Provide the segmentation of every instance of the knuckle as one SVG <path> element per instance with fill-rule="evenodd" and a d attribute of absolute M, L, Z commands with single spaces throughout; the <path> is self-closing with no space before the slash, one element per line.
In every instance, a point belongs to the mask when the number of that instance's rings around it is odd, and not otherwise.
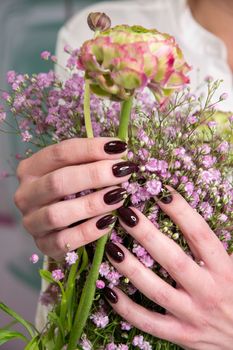
<path fill-rule="evenodd" d="M 84 225 L 82 224 L 78 226 L 77 227 L 79 239 L 79 246 L 82 246 L 88 244 L 90 242 L 95 240 L 96 238 L 94 236 L 94 232 L 92 227 L 89 227 L 92 225 Z"/>
<path fill-rule="evenodd" d="M 180 275 L 180 273 L 185 271 L 187 265 L 187 261 L 188 257 L 186 257 L 183 253 L 182 255 L 180 251 L 177 255 L 176 253 L 175 255 L 170 261 L 169 267 L 166 269 L 172 273 L 170 274 L 177 275 L 178 272 Z"/>
<path fill-rule="evenodd" d="M 55 172 L 49 175 L 48 174 L 47 181 L 47 187 L 48 191 L 49 191 L 58 196 L 62 196 L 63 194 L 63 180 L 62 175 L 59 175 Z"/>
<path fill-rule="evenodd" d="M 17 208 L 21 211 L 22 211 L 23 207 L 24 201 L 22 193 L 20 189 L 19 189 L 15 192 L 14 197 L 14 202 Z"/>
<path fill-rule="evenodd" d="M 85 209 L 86 215 L 91 216 L 95 215 L 97 213 L 100 206 L 100 203 L 96 203 L 98 202 L 91 197 L 90 196 L 86 196 L 84 205 Z"/>
<path fill-rule="evenodd" d="M 140 272 L 138 267 L 133 263 L 128 263 L 127 270 L 127 277 L 128 277 L 130 281 L 134 281 L 136 279 L 137 281 L 139 274 L 140 276 Z"/>
<path fill-rule="evenodd" d="M 166 291 L 165 290 L 160 288 L 161 289 L 154 290 L 154 288 L 151 292 L 151 300 L 160 305 L 166 307 L 170 304 L 170 299 Z"/>
<path fill-rule="evenodd" d="M 67 149 L 66 144 L 67 146 L 66 140 L 65 140 L 61 142 L 52 146 L 51 149 L 51 157 L 54 162 L 63 164 L 67 159 Z"/>
<path fill-rule="evenodd" d="M 101 171 L 100 166 L 92 165 L 94 166 L 89 167 L 89 173 L 90 183 L 95 186 L 101 184 L 102 182 L 104 171 Z"/>
<path fill-rule="evenodd" d="M 21 160 L 16 170 L 16 175 L 18 180 L 21 181 L 23 178 L 25 174 L 25 170 L 26 166 L 25 165 L 27 161 L 27 159 L 23 159 L 25 160 Z"/>
<path fill-rule="evenodd" d="M 58 210 L 56 210 L 53 206 L 49 206 L 45 208 L 44 216 L 46 224 L 50 228 L 54 228 L 58 226 L 59 226 L 60 216 L 60 214 Z"/>
<path fill-rule="evenodd" d="M 143 331 L 149 334 L 153 334 L 154 332 L 154 327 L 152 322 L 147 321 L 143 321 L 141 327 Z"/>
<path fill-rule="evenodd" d="M 98 153 L 99 148 L 95 139 L 87 139 L 86 142 L 86 148 L 87 154 L 95 155 L 98 156 L 99 151 Z"/>

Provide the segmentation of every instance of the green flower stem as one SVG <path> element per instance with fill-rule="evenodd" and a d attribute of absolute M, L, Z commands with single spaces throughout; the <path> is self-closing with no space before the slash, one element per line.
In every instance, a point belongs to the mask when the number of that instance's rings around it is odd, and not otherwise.
<path fill-rule="evenodd" d="M 85 82 L 84 97 L 84 115 L 85 125 L 87 136 L 88 138 L 92 138 L 94 137 L 93 132 L 91 120 L 90 105 L 90 85 L 88 80 L 86 78 Z"/>
<path fill-rule="evenodd" d="M 98 278 L 99 272 L 99 268 L 103 258 L 104 250 L 108 237 L 108 233 L 100 238 L 97 242 L 96 248 L 91 268 L 84 286 L 79 304 L 71 332 L 70 338 L 67 350 L 73 350 L 77 348 L 77 343 L 81 336 L 87 320 L 90 312 L 95 293 L 96 287 L 95 283 Z"/>
<path fill-rule="evenodd" d="M 92 265 L 84 286 L 81 296 L 80 300 L 71 331 L 68 345 L 67 350 L 75 350 L 77 347 L 77 342 L 79 341 L 89 315 L 95 294 L 96 287 L 95 283 L 98 278 L 99 274 L 99 268 L 103 258 L 106 243 L 108 239 L 108 234 L 106 234 L 97 241 L 95 253 L 93 259 Z M 128 139 L 128 127 L 130 116 L 132 106 L 133 98 L 128 99 L 130 100 L 122 102 L 121 110 L 120 121 L 118 136 L 121 139 L 127 141 Z M 86 79 L 84 98 L 84 115 L 87 134 L 88 137 L 93 137 L 93 133 L 92 128 L 90 114 L 90 90 L 89 83 Z"/>
<path fill-rule="evenodd" d="M 118 133 L 118 137 L 122 140 L 127 142 L 128 140 L 128 127 L 130 119 L 131 111 L 133 102 L 133 98 L 132 96 L 129 100 L 125 101 L 122 102 L 121 108 L 120 121 Z"/>

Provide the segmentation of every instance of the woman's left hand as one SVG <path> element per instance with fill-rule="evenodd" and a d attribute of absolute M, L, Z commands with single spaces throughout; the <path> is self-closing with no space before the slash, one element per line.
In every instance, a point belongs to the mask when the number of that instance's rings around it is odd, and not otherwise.
<path fill-rule="evenodd" d="M 112 291 L 107 288 L 105 295 L 117 313 L 130 323 L 139 329 L 156 337 L 168 340 L 186 349 L 199 350 L 232 350 L 233 345 L 233 261 L 224 248 L 222 244 L 203 218 L 194 210 L 188 204 L 180 194 L 170 188 L 172 195 L 166 204 L 161 201 L 157 202 L 161 208 L 179 227 L 188 243 L 191 250 L 197 261 L 202 261 L 201 265 L 192 260 L 175 242 L 160 232 L 141 212 L 134 208 L 130 209 L 120 209 L 119 212 L 121 225 L 140 243 L 157 262 L 165 268 L 177 283 L 177 288 L 173 287 L 164 281 L 143 264 L 121 244 L 109 243 L 106 248 L 108 258 L 118 271 L 130 279 L 133 285 L 137 288 L 148 298 L 166 309 L 165 315 L 150 311 L 134 302 L 118 288 L 114 287 Z"/>

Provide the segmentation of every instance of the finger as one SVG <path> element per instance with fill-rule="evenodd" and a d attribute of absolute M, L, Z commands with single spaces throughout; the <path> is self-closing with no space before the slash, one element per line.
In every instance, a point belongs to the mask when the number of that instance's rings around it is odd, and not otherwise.
<path fill-rule="evenodd" d="M 126 144 L 114 138 L 101 137 L 97 138 L 92 138 L 88 139 L 84 138 L 74 138 L 67 140 L 65 140 L 57 144 L 46 147 L 31 156 L 31 157 L 21 161 L 17 171 L 17 175 L 20 180 L 28 176 L 41 176 L 63 167 L 73 165 L 84 163 L 88 163 L 100 160 L 109 159 L 115 159 L 119 158 L 119 154 L 123 156 L 126 150 Z M 117 140 L 117 143 L 113 142 Z"/>
<path fill-rule="evenodd" d="M 34 211 L 23 218 L 24 227 L 35 237 L 41 237 L 51 231 L 60 230 L 76 222 L 103 214 L 116 209 L 122 206 L 126 193 L 125 189 L 118 187 L 109 187 L 109 188 L 102 190 L 74 199 L 58 202 Z"/>
<path fill-rule="evenodd" d="M 132 284 L 148 298 L 157 304 L 163 307 L 171 313 L 179 317 L 181 316 L 190 319 L 190 313 L 193 308 L 190 297 L 182 290 L 177 290 L 167 283 L 154 273 L 151 269 L 146 267 L 132 254 L 122 245 L 110 242 L 106 246 L 106 251 L 108 258 L 114 267 L 123 275 L 129 278 Z M 115 260 L 117 255 L 118 261 Z M 179 306 L 183 304 L 183 307 Z"/>
<path fill-rule="evenodd" d="M 173 315 L 162 315 L 158 313 L 149 310 L 141 306 L 134 302 L 125 294 L 119 289 L 114 287 L 112 292 L 115 292 L 115 303 L 111 302 L 112 300 L 111 295 L 109 298 L 109 287 L 104 292 L 105 296 L 110 303 L 113 308 L 122 318 L 126 320 L 132 325 L 144 332 L 152 335 L 156 337 L 161 339 L 165 339 L 173 343 L 177 344 L 182 343 L 186 331 L 179 322 Z"/>
<path fill-rule="evenodd" d="M 165 204 L 159 200 L 158 204 L 161 208 L 181 230 L 191 249 L 200 259 L 204 261 L 206 267 L 220 271 L 224 270 L 224 266 L 229 266 L 229 257 L 220 241 L 204 219 L 197 211 L 193 209 L 179 193 L 170 187 L 168 187 L 172 195 L 172 200 L 170 204 Z"/>
<path fill-rule="evenodd" d="M 116 219 L 115 215 L 109 214 L 104 216 L 92 218 L 76 226 L 59 231 L 50 233 L 45 236 L 37 238 L 35 240 L 37 247 L 46 255 L 56 260 L 59 260 L 64 257 L 64 254 L 67 253 L 67 245 L 69 248 L 69 250 L 74 250 L 98 239 L 109 232 Z"/>
<path fill-rule="evenodd" d="M 174 280 L 182 285 L 187 291 L 200 293 L 200 288 L 202 288 L 206 278 L 205 271 L 198 266 L 176 243 L 158 230 L 140 211 L 135 208 L 125 208 L 121 207 L 118 211 L 120 218 L 120 222 L 127 232 L 137 240 L 157 262 L 165 268 L 174 279 Z M 133 216 L 135 217 L 135 213 L 137 219 L 134 223 L 133 227 L 129 227 L 129 218 Z"/>
<path fill-rule="evenodd" d="M 65 196 L 89 189 L 95 189 L 119 184 L 129 179 L 130 175 L 136 170 L 135 164 L 128 162 L 123 162 L 120 160 L 105 160 L 97 162 L 75 166 L 66 167 L 54 171 L 54 172 L 47 174 L 32 182 L 23 184 L 20 188 L 21 203 L 18 203 L 22 212 L 29 210 L 31 210 L 64 198 Z M 116 175 L 116 168 L 119 170 L 117 177 Z"/>

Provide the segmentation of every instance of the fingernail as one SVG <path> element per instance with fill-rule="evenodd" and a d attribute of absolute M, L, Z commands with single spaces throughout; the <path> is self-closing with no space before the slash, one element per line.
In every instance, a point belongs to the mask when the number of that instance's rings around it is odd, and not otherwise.
<path fill-rule="evenodd" d="M 135 163 L 128 161 L 122 161 L 124 162 L 120 162 L 114 165 L 113 166 L 112 168 L 114 176 L 118 177 L 122 177 L 133 173 L 138 171 L 138 167 Z"/>
<path fill-rule="evenodd" d="M 131 208 L 123 207 L 122 207 L 117 210 L 117 211 L 121 220 L 127 225 L 130 227 L 133 227 L 137 225 L 139 221 L 139 219 L 137 215 L 135 214 Z"/>
<path fill-rule="evenodd" d="M 115 261 L 119 263 L 123 261 L 125 256 L 123 251 L 115 244 L 111 242 L 110 242 L 106 244 L 105 250 L 108 255 Z"/>
<path fill-rule="evenodd" d="M 127 148 L 127 144 L 125 142 L 118 140 L 114 140 L 116 141 L 111 141 L 105 144 L 104 147 L 104 151 L 109 154 L 118 154 L 124 152 Z"/>
<path fill-rule="evenodd" d="M 109 214 L 110 215 L 107 215 L 99 219 L 96 223 L 97 228 L 101 230 L 102 230 L 108 227 L 114 223 L 117 219 L 117 217 L 113 215 Z"/>
<path fill-rule="evenodd" d="M 118 297 L 116 293 L 111 288 L 107 287 L 106 286 L 103 290 L 103 294 L 107 300 L 108 299 L 111 303 L 116 304 L 118 301 Z"/>
<path fill-rule="evenodd" d="M 112 190 L 108 192 L 104 195 L 104 202 L 109 205 L 112 205 L 117 203 L 123 200 L 125 195 L 127 193 L 125 189 L 121 188 L 117 188 L 117 189 Z"/>
<path fill-rule="evenodd" d="M 173 198 L 171 194 L 167 188 L 162 188 L 159 195 L 157 196 L 160 201 L 165 204 L 170 204 L 172 202 Z"/>

